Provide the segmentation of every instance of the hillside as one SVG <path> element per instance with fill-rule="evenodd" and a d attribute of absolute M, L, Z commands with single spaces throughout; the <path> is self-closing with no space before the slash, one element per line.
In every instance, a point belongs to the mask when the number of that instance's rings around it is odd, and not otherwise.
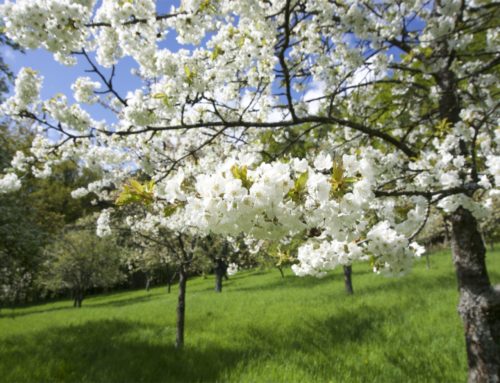
<path fill-rule="evenodd" d="M 225 285 L 222 294 L 213 293 L 213 278 L 196 278 L 188 281 L 186 336 L 186 348 L 181 352 L 174 350 L 176 289 L 167 295 L 165 288 L 103 295 L 85 300 L 82 309 L 73 309 L 71 301 L 62 301 L 0 312 L 0 375 L 3 382 L 189 382 L 204 381 L 259 382 L 454 382 L 467 380 L 463 333 L 456 309 L 458 295 L 449 253 L 445 252 L 431 255 L 431 270 L 426 270 L 423 258 L 409 276 L 395 279 L 374 275 L 367 264 L 354 266 L 354 296 L 344 295 L 341 271 L 337 270 L 324 279 L 297 278 L 288 270 L 285 279 L 281 279 L 278 270 L 242 272 L 232 277 Z M 500 251 L 488 254 L 488 264 L 493 283 L 500 283 Z"/>

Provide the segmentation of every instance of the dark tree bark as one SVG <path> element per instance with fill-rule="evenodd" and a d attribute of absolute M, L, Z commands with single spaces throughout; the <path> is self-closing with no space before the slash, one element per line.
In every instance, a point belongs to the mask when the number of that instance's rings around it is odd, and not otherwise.
<path fill-rule="evenodd" d="M 81 290 L 79 296 L 78 307 L 80 308 L 82 307 L 82 303 L 84 298 L 84 292 L 85 291 Z"/>
<path fill-rule="evenodd" d="M 452 230 L 452 255 L 457 277 L 460 298 L 458 310 L 464 324 L 467 355 L 469 372 L 468 377 L 469 383 L 500 382 L 500 292 L 491 286 L 485 263 L 485 247 L 477 225 L 477 221 L 469 211 L 460 207 L 456 212 L 451 215 Z"/>
<path fill-rule="evenodd" d="M 83 299 L 84 299 L 84 294 L 82 290 L 81 289 L 77 289 L 75 290 L 74 291 L 74 301 L 73 306 L 77 308 L 81 308 Z"/>
<path fill-rule="evenodd" d="M 185 315 L 185 307 L 186 301 L 185 301 L 187 277 L 186 272 L 183 265 L 181 265 L 179 271 L 179 288 L 177 310 L 177 316 L 176 339 L 176 349 L 182 349 L 184 345 L 184 337 Z"/>
<path fill-rule="evenodd" d="M 283 270 L 281 266 L 277 266 L 278 271 L 279 269 L 280 274 L 283 279 L 285 278 Z"/>
<path fill-rule="evenodd" d="M 343 266 L 344 276 L 345 290 L 348 295 L 352 295 L 354 292 L 353 293 L 352 276 L 352 266 L 350 265 L 346 266 Z"/>
<path fill-rule="evenodd" d="M 167 286 L 167 293 L 171 293 L 171 287 L 177 275 L 177 273 L 174 273 L 171 278 L 168 279 Z"/>
<path fill-rule="evenodd" d="M 220 293 L 221 291 L 222 293 L 222 281 L 227 271 L 227 265 L 223 259 L 216 259 L 215 264 L 214 273 L 215 271 L 215 291 Z"/>
<path fill-rule="evenodd" d="M 426 268 L 429 269 L 430 269 L 431 266 L 430 261 L 430 257 L 428 252 L 426 251 L 425 255 L 426 259 Z"/>
<path fill-rule="evenodd" d="M 450 216 L 451 230 L 451 240 L 452 256 L 457 278 L 457 282 L 460 295 L 458 311 L 464 325 L 464 331 L 468 364 L 468 383 L 500 382 L 500 293 L 491 286 L 486 267 L 485 260 L 486 249 L 476 220 L 470 211 L 460 207 Z M 460 122 L 461 101 L 458 90 L 459 83 L 451 67 L 455 58 L 454 54 L 448 54 L 449 47 L 447 41 L 443 39 L 438 46 L 438 50 L 450 58 L 439 72 L 435 73 L 434 77 L 441 92 L 439 103 L 439 113 L 442 120 L 454 124 Z M 471 155 L 472 147 L 468 147 L 465 140 L 460 140 L 456 152 L 466 157 Z M 473 163 L 470 169 L 472 179 L 477 182 L 477 171 Z M 464 171 L 461 180 L 466 182 Z"/>

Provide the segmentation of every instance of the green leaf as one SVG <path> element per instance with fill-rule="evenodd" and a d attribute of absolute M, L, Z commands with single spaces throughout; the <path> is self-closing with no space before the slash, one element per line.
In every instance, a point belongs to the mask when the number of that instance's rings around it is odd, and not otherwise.
<path fill-rule="evenodd" d="M 193 85 L 192 84 L 196 76 L 196 72 L 192 71 L 187 65 L 184 65 L 184 70 L 186 77 L 186 79 L 189 85 Z"/>
<path fill-rule="evenodd" d="M 308 178 L 308 172 L 304 172 L 306 173 L 302 173 L 295 181 L 294 186 L 288 193 L 288 196 L 293 202 L 298 203 L 302 200 L 306 190 L 306 186 Z"/>
<path fill-rule="evenodd" d="M 153 98 L 157 99 L 161 99 L 163 104 L 168 107 L 172 106 L 171 105 L 169 97 L 165 94 L 159 93 L 154 95 L 153 94 Z"/>
<path fill-rule="evenodd" d="M 179 206 L 175 204 L 170 204 L 164 209 L 164 213 L 165 217 L 169 217 L 169 216 L 173 215 Z"/>
<path fill-rule="evenodd" d="M 168 204 L 165 208 L 164 210 L 164 214 L 167 218 L 174 214 L 178 209 L 184 206 L 185 206 L 186 203 L 182 201 L 178 201 L 178 202 Z"/>
<path fill-rule="evenodd" d="M 127 204 L 138 203 L 149 205 L 154 201 L 154 197 L 153 193 L 154 189 L 154 181 L 149 181 L 143 185 L 135 179 L 130 179 L 127 184 L 123 184 L 123 191 L 120 193 L 115 201 L 115 205 L 122 206 Z"/>
<path fill-rule="evenodd" d="M 437 132 L 437 136 L 440 138 L 442 138 L 450 132 L 452 125 L 445 117 L 444 119 L 439 122 L 439 123 L 435 128 Z"/>
<path fill-rule="evenodd" d="M 236 164 L 231 167 L 231 172 L 234 178 L 237 179 L 241 180 L 242 184 L 242 186 L 249 190 L 253 184 L 253 180 L 252 182 L 248 177 L 247 172 L 247 166 L 242 166 L 240 167 Z"/>
<path fill-rule="evenodd" d="M 203 0 L 200 4 L 198 11 L 199 12 L 203 12 L 206 10 L 213 12 L 214 12 L 217 10 L 215 6 L 212 2 L 212 0 Z"/>
<path fill-rule="evenodd" d="M 138 193 L 142 193 L 144 190 L 144 189 L 143 185 L 138 182 L 138 181 L 134 179 L 130 179 L 129 182 L 131 189 Z"/>
<path fill-rule="evenodd" d="M 213 61 L 217 59 L 219 56 L 224 54 L 225 53 L 224 51 L 220 46 L 216 45 L 213 50 L 211 56 L 211 58 Z"/>
<path fill-rule="evenodd" d="M 133 0 L 119 0 L 118 3 L 121 6 L 123 6 L 128 3 L 131 4 L 133 4 Z"/>

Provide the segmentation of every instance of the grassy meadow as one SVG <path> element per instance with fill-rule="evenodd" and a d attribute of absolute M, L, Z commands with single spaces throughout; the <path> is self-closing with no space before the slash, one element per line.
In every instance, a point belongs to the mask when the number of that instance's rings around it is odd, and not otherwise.
<path fill-rule="evenodd" d="M 225 283 L 223 293 L 215 294 L 213 277 L 189 279 L 187 290 L 186 347 L 181 351 L 174 350 L 176 289 L 169 295 L 164 287 L 153 288 L 150 292 L 138 291 L 108 294 L 85 299 L 82 309 L 74 309 L 70 300 L 13 309 L 3 309 L 0 313 L 0 382 L 330 382 L 466 382 L 466 362 L 462 326 L 456 311 L 458 296 L 449 252 L 431 254 L 431 269 L 427 271 L 424 259 L 418 261 L 412 273 L 402 278 L 387 278 L 374 275 L 367 264 L 355 265 L 353 273 L 355 296 L 346 296 L 343 289 L 343 277 L 340 268 L 322 279 L 294 277 L 289 269 L 284 280 L 277 270 L 240 272 Z M 500 250 L 486 255 L 492 283 L 500 283 Z"/>

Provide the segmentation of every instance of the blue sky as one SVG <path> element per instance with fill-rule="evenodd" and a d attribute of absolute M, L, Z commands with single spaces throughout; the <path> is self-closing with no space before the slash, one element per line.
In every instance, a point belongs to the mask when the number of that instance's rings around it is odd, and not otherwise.
<path fill-rule="evenodd" d="M 97 75 L 90 73 L 84 73 L 89 67 L 84 58 L 80 57 L 77 65 L 69 67 L 58 63 L 53 58 L 52 54 L 42 49 L 34 50 L 29 50 L 23 54 L 6 47 L 1 47 L 0 53 L 11 68 L 15 74 L 23 67 L 27 66 L 36 70 L 44 76 L 44 82 L 41 94 L 42 99 L 48 99 L 59 93 L 67 94 L 70 102 L 74 101 L 70 87 L 79 76 L 88 76 L 98 81 Z M 127 57 L 120 60 L 118 65 L 114 82 L 116 88 L 119 93 L 124 96 L 128 90 L 132 90 L 141 86 L 141 81 L 131 74 L 131 69 L 136 68 L 138 66 L 131 58 Z M 115 121 L 114 114 L 98 105 L 92 106 L 84 106 L 96 120 L 106 119 L 109 122 Z M 180 0 L 159 0 L 157 3 L 158 14 L 162 14 L 167 13 L 172 5 L 177 5 Z M 175 40 L 175 34 L 170 34 L 168 40 L 161 42 L 160 46 L 168 48 L 174 51 L 178 50 L 180 47 Z M 422 22 L 416 18 L 410 25 L 418 30 L 422 26 Z M 398 60 L 400 51 L 394 49 L 388 53 L 394 53 Z M 103 71 L 109 74 L 109 69 Z M 211 36 L 205 37 L 205 41 Z M 5 1 L 0 0 L 0 4 Z M 187 46 L 188 49 L 193 47 Z"/>
<path fill-rule="evenodd" d="M 92 73 L 85 73 L 89 66 L 84 59 L 80 57 L 76 66 L 66 66 L 55 61 L 52 54 L 42 49 L 32 50 L 27 50 L 24 54 L 6 47 L 1 47 L 0 52 L 11 69 L 16 75 L 22 67 L 30 67 L 37 71 L 44 76 L 44 80 L 43 87 L 41 91 L 41 98 L 46 99 L 50 98 L 59 93 L 63 93 L 68 96 L 70 103 L 74 102 L 71 90 L 71 86 L 78 77 L 83 76 L 88 76 L 93 79 L 98 80 L 97 76 Z M 121 59 L 118 65 L 114 82 L 116 88 L 120 94 L 125 95 L 128 90 L 132 90 L 141 86 L 141 82 L 136 77 L 131 75 L 131 69 L 136 68 L 137 64 L 129 57 Z M 105 119 L 108 121 L 114 121 L 114 114 L 97 105 L 93 106 L 86 106 L 83 107 L 89 111 L 94 119 L 98 120 Z M 162 14 L 167 13 L 172 5 L 178 5 L 179 1 L 164 0 L 157 2 L 158 13 Z M 174 50 L 178 50 L 179 46 L 174 40 L 161 45 Z M 102 68 L 106 74 L 111 71 Z M 5 2 L 0 0 L 0 4 Z"/>

